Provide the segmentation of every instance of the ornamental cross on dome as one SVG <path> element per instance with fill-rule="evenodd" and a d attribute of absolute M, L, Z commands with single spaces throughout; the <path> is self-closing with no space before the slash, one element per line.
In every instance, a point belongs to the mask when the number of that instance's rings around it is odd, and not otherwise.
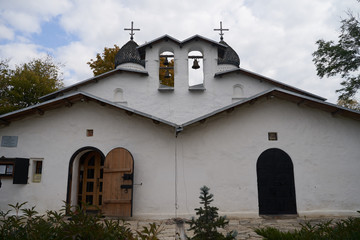
<path fill-rule="evenodd" d="M 124 30 L 128 30 L 132 32 L 128 33 L 131 35 L 130 39 L 133 40 L 133 35 L 135 35 L 134 31 L 140 31 L 140 29 L 134 29 L 133 26 L 133 20 L 131 23 L 131 28 L 124 28 Z"/>
<path fill-rule="evenodd" d="M 229 31 L 229 29 L 226 29 L 222 28 L 222 21 L 220 21 L 220 28 L 218 29 L 214 29 L 214 31 L 220 31 L 219 35 L 221 36 L 220 38 L 221 42 L 223 39 L 223 35 L 224 35 L 223 31 Z"/>

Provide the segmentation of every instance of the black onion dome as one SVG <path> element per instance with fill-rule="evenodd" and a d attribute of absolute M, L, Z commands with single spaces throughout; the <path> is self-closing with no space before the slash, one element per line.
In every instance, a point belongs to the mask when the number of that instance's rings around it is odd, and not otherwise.
<path fill-rule="evenodd" d="M 227 47 L 224 51 L 220 52 L 219 53 L 218 64 L 229 64 L 239 67 L 240 63 L 240 59 L 238 55 L 225 41 L 221 40 L 220 43 L 227 46 Z"/>
<path fill-rule="evenodd" d="M 144 67 L 145 67 L 145 63 L 144 60 L 142 60 L 139 53 L 137 49 L 138 45 L 135 41 L 131 40 L 130 40 L 119 50 L 115 57 L 115 68 L 119 65 L 125 63 L 134 63 L 142 65 Z"/>

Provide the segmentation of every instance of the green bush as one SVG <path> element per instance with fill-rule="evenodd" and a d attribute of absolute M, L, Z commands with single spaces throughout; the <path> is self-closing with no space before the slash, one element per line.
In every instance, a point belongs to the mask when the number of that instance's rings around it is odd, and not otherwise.
<path fill-rule="evenodd" d="M 8 204 L 15 210 L 15 215 L 9 215 L 10 211 L 4 212 L 0 210 L 0 239 L 15 240 L 77 240 L 139 240 L 158 240 L 158 236 L 162 229 L 159 225 L 153 223 L 146 227 L 141 231 L 132 232 L 127 222 L 120 220 L 113 220 L 103 219 L 100 214 L 88 214 L 84 207 L 76 207 L 74 211 L 70 210 L 70 206 L 58 211 L 47 211 L 45 215 L 37 215 L 38 213 L 34 207 L 27 209 L 22 208 L 26 203 L 12 205 Z M 67 208 L 68 215 L 64 216 Z M 24 214 L 19 215 L 20 212 Z"/>
<path fill-rule="evenodd" d="M 301 224 L 301 229 L 292 231 L 283 232 L 275 228 L 271 227 L 259 228 L 255 229 L 255 232 L 266 239 L 271 240 L 360 240 L 360 218 L 354 218 L 351 217 L 335 222 L 331 220 L 324 223 L 313 225 L 309 222 L 304 223 L 306 224 Z"/>
<path fill-rule="evenodd" d="M 219 216 L 217 211 L 219 211 L 217 207 L 210 206 L 210 204 L 213 200 L 213 194 L 209 194 L 209 188 L 204 185 L 201 189 L 201 194 L 199 198 L 201 199 L 200 203 L 203 207 L 196 208 L 196 215 L 198 215 L 197 219 L 193 218 L 188 222 L 190 225 L 190 230 L 194 232 L 194 236 L 188 239 L 195 240 L 233 240 L 237 236 L 237 232 L 231 231 L 225 236 L 217 231 L 220 228 L 224 228 L 228 225 L 229 221 L 227 220 L 225 216 Z"/>

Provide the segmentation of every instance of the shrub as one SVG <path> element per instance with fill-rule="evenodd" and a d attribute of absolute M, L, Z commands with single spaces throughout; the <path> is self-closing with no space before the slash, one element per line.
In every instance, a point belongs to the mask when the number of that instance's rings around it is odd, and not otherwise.
<path fill-rule="evenodd" d="M 144 227 L 144 231 L 138 231 L 136 234 L 131 231 L 129 224 L 124 221 L 103 219 L 100 214 L 87 214 L 86 207 L 77 207 L 72 212 L 68 206 L 59 211 L 47 211 L 45 215 L 39 216 L 34 207 L 27 209 L 21 209 L 26 202 L 21 204 L 18 203 L 14 205 L 9 204 L 15 211 L 16 215 L 9 215 L 10 211 L 4 212 L 0 210 L 0 239 L 15 240 L 21 239 L 24 240 L 96 240 L 135 240 L 139 239 L 144 240 L 158 240 L 158 235 L 162 230 L 160 226 L 154 223 L 150 224 L 150 228 Z M 69 215 L 65 216 L 66 208 Z M 19 215 L 21 211 L 23 215 Z"/>
<path fill-rule="evenodd" d="M 203 207 L 196 208 L 196 215 L 198 215 L 197 219 L 193 218 L 188 222 L 190 225 L 190 230 L 194 231 L 194 236 L 188 239 L 197 240 L 231 240 L 236 238 L 237 232 L 231 231 L 225 236 L 217 231 L 220 228 L 225 228 L 229 222 L 227 221 L 225 216 L 218 216 L 218 208 L 216 207 L 210 206 L 210 204 L 213 200 L 213 194 L 209 194 L 209 188 L 204 185 L 201 189 L 201 194 L 199 198 L 201 199 L 200 203 Z"/>
<path fill-rule="evenodd" d="M 331 220 L 324 223 L 313 225 L 309 222 L 305 222 L 304 224 L 301 224 L 301 230 L 288 231 L 284 232 L 272 227 L 258 228 L 254 231 L 265 239 L 272 240 L 356 240 L 360 239 L 360 218 L 354 218 L 350 217 L 345 219 L 335 222 Z"/>

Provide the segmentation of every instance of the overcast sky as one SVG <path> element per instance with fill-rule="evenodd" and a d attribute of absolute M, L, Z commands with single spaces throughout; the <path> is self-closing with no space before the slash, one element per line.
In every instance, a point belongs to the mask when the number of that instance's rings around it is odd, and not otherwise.
<path fill-rule="evenodd" d="M 317 76 L 311 55 L 316 49 L 315 41 L 319 39 L 336 40 L 339 32 L 341 18 L 346 18 L 346 12 L 351 10 L 355 13 L 360 12 L 360 4 L 355 0 L 208 0 L 184 0 L 178 1 L 150 0 L 43 0 L 0 0 L 0 59 L 10 59 L 11 67 L 50 53 L 55 60 L 64 64 L 64 84 L 68 85 L 92 77 L 92 71 L 86 63 L 105 47 L 111 47 L 115 44 L 121 46 L 129 40 L 129 33 L 124 31 L 134 21 L 134 28 L 140 28 L 141 32 L 136 32 L 134 40 L 140 45 L 163 35 L 167 34 L 179 40 L 183 40 L 196 34 L 219 41 L 219 33 L 212 30 L 219 27 L 219 22 L 223 21 L 223 27 L 231 30 L 225 33 L 224 39 L 238 54 L 241 60 L 240 67 L 327 98 L 331 102 L 336 102 L 337 98 L 335 90 L 340 88 L 340 78 L 321 79 Z"/>

